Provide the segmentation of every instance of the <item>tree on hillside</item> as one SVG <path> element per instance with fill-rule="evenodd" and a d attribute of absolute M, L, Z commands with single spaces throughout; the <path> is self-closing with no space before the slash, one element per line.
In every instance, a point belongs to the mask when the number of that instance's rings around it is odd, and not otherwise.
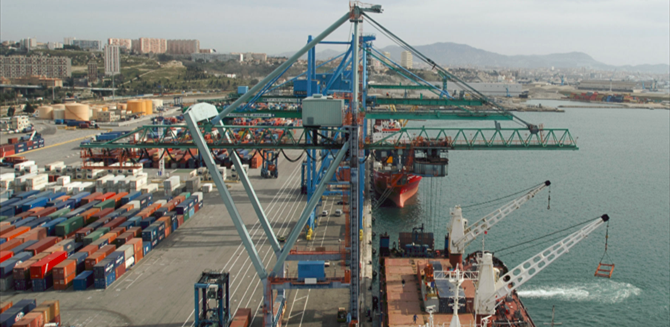
<path fill-rule="evenodd" d="M 33 114 L 35 112 L 35 108 L 29 103 L 27 103 L 22 111 L 29 114 Z"/>

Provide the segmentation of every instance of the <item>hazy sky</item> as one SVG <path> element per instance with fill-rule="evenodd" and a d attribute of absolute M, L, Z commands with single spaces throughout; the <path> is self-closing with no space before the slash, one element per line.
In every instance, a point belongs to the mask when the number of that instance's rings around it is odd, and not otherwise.
<path fill-rule="evenodd" d="M 506 55 L 563 53 L 577 51 L 587 53 L 597 60 L 611 65 L 670 63 L 670 0 L 460 0 L 436 0 L 420 1 L 379 0 L 385 13 L 373 15 L 376 20 L 412 45 L 421 45 L 439 42 L 455 42 Z M 263 52 L 274 54 L 296 50 L 305 43 L 308 34 L 317 35 L 348 10 L 348 1 L 306 0 L 291 1 L 253 0 L 226 1 L 222 0 L 119 0 L 111 1 L 76 0 L 0 0 L 0 39 L 16 40 L 34 36 L 39 42 L 54 41 L 63 42 L 63 37 L 72 36 L 82 39 L 92 39 L 153 37 L 171 39 L 200 39 L 201 48 L 214 48 L 219 52 Z M 346 40 L 350 29 L 348 22 L 330 36 L 329 40 Z M 378 34 L 376 46 L 380 48 L 392 44 Z M 366 24 L 363 31 L 374 33 L 373 26 Z"/>

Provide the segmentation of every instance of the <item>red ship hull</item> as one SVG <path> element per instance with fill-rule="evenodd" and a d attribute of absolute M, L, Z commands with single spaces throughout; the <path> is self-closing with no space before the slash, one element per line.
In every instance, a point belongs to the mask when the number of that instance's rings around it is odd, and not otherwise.
<path fill-rule="evenodd" d="M 388 197 L 397 207 L 403 208 L 408 200 L 412 198 L 417 193 L 420 181 L 423 177 L 411 174 L 405 174 L 400 180 L 393 188 Z M 373 176 L 375 189 L 377 193 L 382 194 L 390 187 L 389 183 L 399 174 L 395 173 L 374 171 Z"/>

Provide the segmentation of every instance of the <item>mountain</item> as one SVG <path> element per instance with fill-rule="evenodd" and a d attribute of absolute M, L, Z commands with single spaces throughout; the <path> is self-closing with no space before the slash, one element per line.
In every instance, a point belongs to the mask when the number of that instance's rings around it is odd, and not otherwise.
<path fill-rule="evenodd" d="M 608 65 L 597 61 L 587 54 L 580 52 L 574 52 L 543 55 L 519 55 L 507 56 L 461 44 L 446 42 L 427 45 L 415 46 L 417 50 L 441 65 L 454 66 L 463 66 L 519 68 L 539 68 L 546 67 L 569 68 L 579 68 L 583 67 L 606 70 L 615 70 L 638 71 L 648 73 L 667 73 L 670 66 L 666 64 L 628 66 L 618 66 Z M 403 49 L 397 46 L 387 46 L 379 51 L 390 53 L 393 60 L 399 63 Z"/>
<path fill-rule="evenodd" d="M 579 68 L 583 67 L 604 70 L 620 70 L 633 72 L 654 73 L 668 73 L 670 66 L 666 64 L 650 64 L 631 66 L 632 65 L 619 66 L 607 65 L 596 60 L 587 54 L 580 52 L 574 52 L 543 55 L 518 55 L 508 56 L 472 47 L 468 45 L 449 42 L 429 44 L 413 47 L 439 64 L 447 66 L 504 68 L 544 68 L 552 67 L 561 68 Z M 379 51 L 390 53 L 393 60 L 399 63 L 403 49 L 397 46 L 387 46 Z M 325 60 L 336 56 L 341 53 L 330 48 L 316 53 L 317 60 Z M 276 55 L 289 57 L 296 52 L 286 52 Z M 413 62 L 417 63 L 419 59 L 415 58 Z M 306 55 L 301 59 L 307 59 Z"/>

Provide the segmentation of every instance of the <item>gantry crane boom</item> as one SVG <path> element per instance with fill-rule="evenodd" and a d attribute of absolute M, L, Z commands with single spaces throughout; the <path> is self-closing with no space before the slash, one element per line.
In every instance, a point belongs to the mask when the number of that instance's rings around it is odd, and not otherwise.
<path fill-rule="evenodd" d="M 513 268 L 506 274 L 501 277 L 496 281 L 493 266 L 493 257 L 491 253 L 484 253 L 481 260 L 480 265 L 479 280 L 475 297 L 475 310 L 478 317 L 482 317 L 494 314 L 497 300 L 509 295 L 544 269 L 594 231 L 609 220 L 609 216 L 606 213 L 599 218 L 554 244 Z"/>
<path fill-rule="evenodd" d="M 461 264 L 464 251 L 468 244 L 475 240 L 478 236 L 487 231 L 497 223 L 531 199 L 538 193 L 550 185 L 552 183 L 548 180 L 533 188 L 521 196 L 514 199 L 475 222 L 469 226 L 467 220 L 463 218 L 461 207 L 457 206 L 451 210 L 451 225 L 449 231 L 449 242 L 450 262 L 453 268 L 457 264 Z"/>

